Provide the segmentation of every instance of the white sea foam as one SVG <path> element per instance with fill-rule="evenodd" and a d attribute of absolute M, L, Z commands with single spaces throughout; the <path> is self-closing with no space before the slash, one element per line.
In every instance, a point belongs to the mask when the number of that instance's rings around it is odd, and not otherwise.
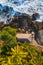
<path fill-rule="evenodd" d="M 21 13 L 25 13 L 30 15 L 37 12 L 38 14 L 39 12 L 40 17 L 41 18 L 37 20 L 43 20 L 43 0 L 30 0 L 32 1 L 28 0 L 0 0 L 0 5 L 1 3 L 4 7 L 6 5 L 13 8 L 13 10 Z M 15 3 L 16 1 L 16 5 Z"/>

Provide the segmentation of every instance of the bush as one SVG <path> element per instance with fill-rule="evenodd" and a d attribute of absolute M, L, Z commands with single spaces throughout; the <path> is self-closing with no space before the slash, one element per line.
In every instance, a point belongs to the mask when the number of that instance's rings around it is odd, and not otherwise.
<path fill-rule="evenodd" d="M 3 53 L 7 53 L 5 52 L 10 51 L 11 47 L 14 47 L 16 44 L 16 29 L 14 29 L 8 26 L 9 27 L 4 27 L 0 35 L 0 38 L 3 42 L 4 40 L 3 47 L 1 49 Z"/>
<path fill-rule="evenodd" d="M 25 42 L 26 43 L 16 42 L 16 30 L 13 28 L 9 27 L 5 27 L 5 29 L 4 27 L 1 33 L 0 31 L 0 39 L 4 41 L 3 45 L 4 46 L 0 47 L 0 52 L 1 50 L 0 55 L 0 65 L 43 65 L 43 52 L 42 52 L 35 47 L 30 45 L 29 44 Z"/>
<path fill-rule="evenodd" d="M 7 53 L 9 56 L 4 57 L 6 56 L 2 57 L 4 56 L 0 57 L 0 59 L 1 63 L 0 64 L 3 65 L 1 64 L 5 65 L 7 64 L 8 65 L 43 65 L 43 55 L 41 55 L 42 52 L 37 49 L 33 46 L 28 45 L 30 44 L 24 43 L 25 44 L 21 44 L 20 47 L 17 43 L 16 47 L 15 45 L 13 49 L 12 47 L 10 53 L 8 50 Z"/>

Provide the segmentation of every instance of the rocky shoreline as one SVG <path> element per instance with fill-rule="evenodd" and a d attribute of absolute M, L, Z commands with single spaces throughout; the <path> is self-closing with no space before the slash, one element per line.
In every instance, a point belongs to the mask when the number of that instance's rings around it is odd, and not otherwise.
<path fill-rule="evenodd" d="M 38 41 L 40 40 L 41 34 L 38 32 L 41 30 L 43 30 L 43 21 L 41 22 L 39 22 L 35 19 L 38 19 L 36 18 L 40 16 L 38 15 L 40 14 L 36 13 L 31 16 L 25 14 L 13 16 L 15 17 L 11 18 L 10 20 L 8 15 L 8 24 L 4 24 L 3 20 L 1 23 L 0 21 L 0 31 L 3 27 L 8 26 L 10 26 L 14 28 L 15 28 L 19 29 L 17 28 L 24 29 L 24 31 L 28 31 L 29 29 L 31 33 L 33 31 L 35 34 L 35 40 Z M 42 33 L 43 33 L 43 32 L 42 31 Z M 43 46 L 43 43 L 42 44 Z"/>

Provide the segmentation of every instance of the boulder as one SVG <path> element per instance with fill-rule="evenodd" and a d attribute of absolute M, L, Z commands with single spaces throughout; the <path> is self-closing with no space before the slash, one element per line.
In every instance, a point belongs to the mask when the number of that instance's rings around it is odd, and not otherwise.
<path fill-rule="evenodd" d="M 39 31 L 40 35 L 40 45 L 43 45 L 43 29 L 42 29 Z"/>
<path fill-rule="evenodd" d="M 4 22 L 2 20 L 0 23 L 0 31 L 4 26 Z"/>
<path fill-rule="evenodd" d="M 37 20 L 35 19 L 39 18 L 39 15 L 40 14 L 36 13 L 32 15 L 32 20 Z"/>

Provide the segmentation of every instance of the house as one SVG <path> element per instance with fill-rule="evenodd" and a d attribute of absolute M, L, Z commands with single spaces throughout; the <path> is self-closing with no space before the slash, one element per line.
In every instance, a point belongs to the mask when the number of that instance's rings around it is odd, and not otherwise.
<path fill-rule="evenodd" d="M 16 37 L 17 41 L 23 42 L 27 41 L 25 42 L 31 42 L 32 40 L 32 35 L 27 33 L 17 33 Z"/>

